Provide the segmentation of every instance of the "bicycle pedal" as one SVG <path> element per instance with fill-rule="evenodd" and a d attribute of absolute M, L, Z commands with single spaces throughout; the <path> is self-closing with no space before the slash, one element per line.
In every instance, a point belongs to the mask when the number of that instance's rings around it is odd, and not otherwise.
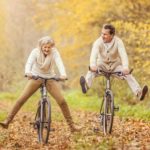
<path fill-rule="evenodd" d="M 50 128 L 50 132 L 51 132 L 55 131 L 55 128 Z"/>
<path fill-rule="evenodd" d="M 30 122 L 30 125 L 34 125 L 33 126 L 34 129 L 38 129 L 38 123 L 36 122 Z"/>
<path fill-rule="evenodd" d="M 36 123 L 34 122 L 30 122 L 30 125 L 34 125 Z"/>
<path fill-rule="evenodd" d="M 99 128 L 95 128 L 94 126 L 93 131 L 95 132 L 99 132 L 101 130 Z"/>
<path fill-rule="evenodd" d="M 99 121 L 102 126 L 103 126 L 103 124 L 104 114 L 101 114 L 99 117 Z"/>
<path fill-rule="evenodd" d="M 36 125 L 33 126 L 34 129 L 38 129 L 38 126 Z"/>
<path fill-rule="evenodd" d="M 114 110 L 117 111 L 119 111 L 119 106 L 114 106 Z"/>

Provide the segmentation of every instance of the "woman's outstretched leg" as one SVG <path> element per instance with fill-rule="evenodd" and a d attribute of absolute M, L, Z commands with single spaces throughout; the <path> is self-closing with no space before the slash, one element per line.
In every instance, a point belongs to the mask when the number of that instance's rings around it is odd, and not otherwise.
<path fill-rule="evenodd" d="M 32 80 L 33 79 L 29 80 L 21 95 L 18 99 L 15 104 L 12 108 L 7 117 L 3 122 L 0 122 L 0 125 L 4 128 L 8 128 L 9 125 L 15 116 L 22 106 L 27 100 L 40 86 L 41 82 L 40 81 Z"/>

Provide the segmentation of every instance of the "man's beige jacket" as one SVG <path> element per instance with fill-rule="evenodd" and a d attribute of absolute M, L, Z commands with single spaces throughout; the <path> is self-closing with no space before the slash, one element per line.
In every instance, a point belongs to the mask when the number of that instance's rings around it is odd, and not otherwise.
<path fill-rule="evenodd" d="M 92 49 L 90 60 L 90 66 L 96 66 L 100 65 L 104 67 L 105 69 L 111 71 L 109 70 L 114 70 L 118 65 L 122 65 L 124 69 L 125 68 L 128 68 L 128 57 L 123 43 L 121 39 L 116 36 L 115 35 L 110 43 L 104 43 L 102 37 L 99 37 L 94 43 Z"/>

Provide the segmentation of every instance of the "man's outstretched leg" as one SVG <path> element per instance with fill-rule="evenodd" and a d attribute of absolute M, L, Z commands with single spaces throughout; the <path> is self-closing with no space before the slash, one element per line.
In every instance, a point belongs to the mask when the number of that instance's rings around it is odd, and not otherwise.
<path fill-rule="evenodd" d="M 87 91 L 92 85 L 93 80 L 95 77 L 95 73 L 90 71 L 88 71 L 88 74 L 87 72 L 86 77 L 82 76 L 80 78 L 80 83 L 82 91 L 84 94 L 88 92 Z"/>

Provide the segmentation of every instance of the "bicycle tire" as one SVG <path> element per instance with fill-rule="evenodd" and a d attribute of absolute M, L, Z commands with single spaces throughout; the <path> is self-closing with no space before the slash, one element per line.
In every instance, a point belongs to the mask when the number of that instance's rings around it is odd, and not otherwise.
<path fill-rule="evenodd" d="M 51 125 L 51 105 L 49 100 L 48 99 L 44 99 L 42 102 L 40 114 L 40 132 L 39 130 L 40 134 L 40 138 L 41 142 L 46 143 L 48 143 L 49 136 Z"/>
<path fill-rule="evenodd" d="M 103 129 L 103 125 L 104 123 L 103 124 L 104 120 L 103 117 L 104 119 L 104 97 L 101 103 L 100 112 L 99 119 L 101 129 L 102 127 Z"/>
<path fill-rule="evenodd" d="M 35 117 L 35 119 L 34 128 L 37 130 L 38 138 L 39 143 L 41 141 L 40 134 L 40 113 L 41 109 L 40 100 L 39 103 Z"/>
<path fill-rule="evenodd" d="M 111 90 L 107 91 L 105 96 L 104 99 L 104 111 L 103 126 L 103 131 L 105 135 L 107 134 L 111 134 L 112 130 L 113 123 L 114 117 L 114 101 L 113 94 Z"/>

